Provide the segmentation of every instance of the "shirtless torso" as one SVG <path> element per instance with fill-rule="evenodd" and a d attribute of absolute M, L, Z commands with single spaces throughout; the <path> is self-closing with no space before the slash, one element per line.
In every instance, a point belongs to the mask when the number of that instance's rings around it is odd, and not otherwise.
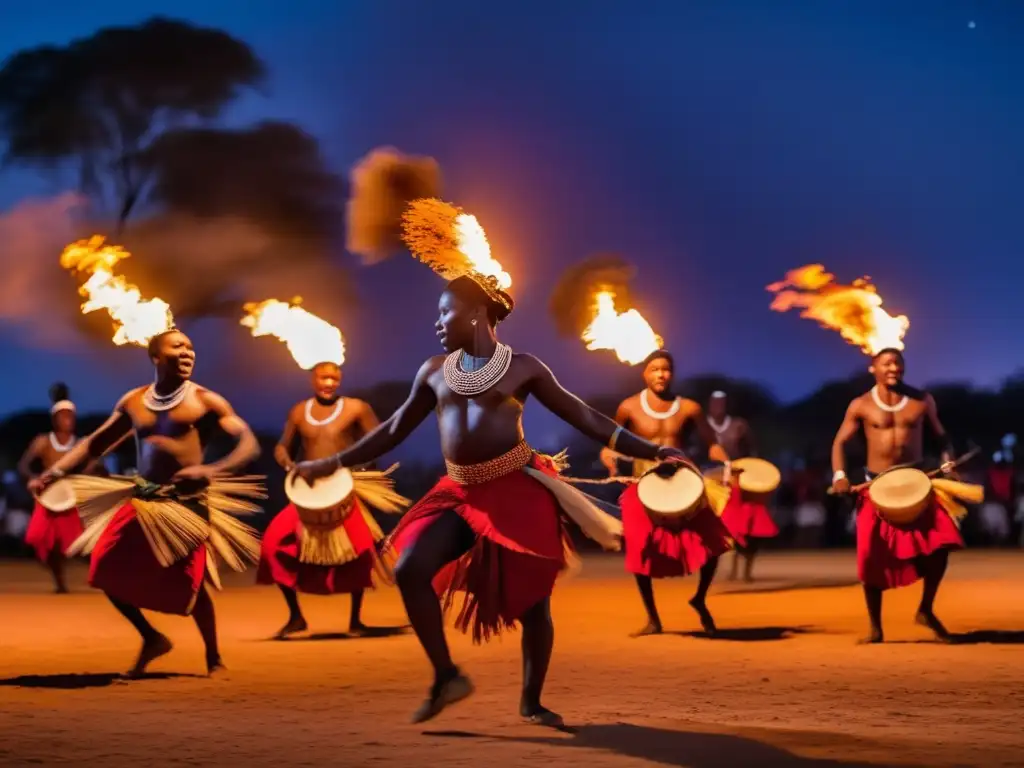
<path fill-rule="evenodd" d="M 368 403 L 355 398 L 343 397 L 331 404 L 324 404 L 313 398 L 297 403 L 291 410 L 275 452 L 275 460 L 288 471 L 294 464 L 291 448 L 296 438 L 299 440 L 302 460 L 313 460 L 329 457 L 351 446 L 361 437 L 374 429 L 379 423 L 373 410 Z"/>
<path fill-rule="evenodd" d="M 919 463 L 923 458 L 923 435 L 925 421 L 929 423 L 939 439 L 945 441 L 946 433 L 939 419 L 934 399 L 927 393 L 905 386 L 898 392 L 881 392 L 877 387 L 853 400 L 848 407 L 846 415 L 834 442 L 832 455 L 833 471 L 845 473 L 844 445 L 863 427 L 867 446 L 867 470 L 872 476 L 898 465 Z M 949 459 L 948 451 L 944 451 L 944 461 Z"/>
<path fill-rule="evenodd" d="M 708 423 L 715 435 L 716 441 L 731 459 L 737 459 L 756 455 L 756 449 L 751 428 L 746 420 L 741 418 L 728 416 L 721 422 L 716 422 L 709 416 Z"/>
<path fill-rule="evenodd" d="M 638 435 L 659 445 L 683 450 L 686 430 L 690 424 L 695 425 L 704 444 L 709 448 L 712 458 L 725 459 L 715 447 L 715 437 L 706 420 L 701 406 L 695 401 L 680 397 L 668 402 L 645 389 L 623 401 L 617 409 L 615 421 Z M 601 455 L 602 462 L 611 474 L 616 474 L 619 455 L 605 448 Z M 634 472 L 647 466 L 642 462 L 634 462 Z"/>

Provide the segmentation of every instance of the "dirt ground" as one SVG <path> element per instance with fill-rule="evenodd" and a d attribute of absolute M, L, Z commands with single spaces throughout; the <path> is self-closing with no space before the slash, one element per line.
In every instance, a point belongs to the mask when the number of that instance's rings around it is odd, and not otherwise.
<path fill-rule="evenodd" d="M 851 552 L 825 554 L 766 554 L 759 564 L 759 582 L 749 587 L 720 580 L 709 601 L 724 638 L 704 639 L 686 601 L 695 586 L 691 578 L 656 584 L 667 635 L 633 640 L 626 635 L 642 623 L 642 606 L 618 559 L 602 555 L 586 557 L 582 573 L 561 582 L 555 594 L 556 647 L 546 693 L 547 706 L 562 712 L 575 731 L 567 734 L 522 724 L 517 717 L 520 657 L 515 633 L 481 648 L 453 634 L 453 654 L 477 685 L 477 694 L 422 727 L 407 724 L 430 682 L 425 660 L 412 634 L 357 639 L 345 637 L 348 597 L 303 599 L 313 636 L 284 642 L 266 640 L 284 620 L 284 604 L 275 589 L 251 586 L 252 574 L 237 577 L 217 599 L 223 654 L 231 672 L 221 679 L 203 677 L 201 643 L 190 619 L 155 615 L 153 622 L 176 642 L 176 649 L 153 666 L 154 677 L 129 683 L 114 679 L 133 660 L 138 641 L 129 625 L 84 582 L 84 568 L 73 570 L 74 595 L 52 595 L 45 572 L 31 563 L 0 563 L 0 765 L 98 764 L 171 766 L 220 764 L 318 766 L 442 765 L 451 768 L 512 765 L 677 766 L 736 768 L 743 766 L 1020 766 L 1024 730 L 1024 553 L 968 552 L 955 555 L 936 610 L 962 642 L 951 646 L 934 644 L 912 621 L 920 586 L 888 594 L 885 609 L 888 645 L 868 647 L 854 644 L 866 625 Z M 366 595 L 365 621 L 380 626 L 405 623 L 397 592 L 385 590 Z"/>

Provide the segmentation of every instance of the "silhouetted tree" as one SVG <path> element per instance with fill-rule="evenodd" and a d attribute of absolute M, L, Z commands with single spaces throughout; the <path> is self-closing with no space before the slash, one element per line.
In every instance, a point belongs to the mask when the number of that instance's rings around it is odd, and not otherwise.
<path fill-rule="evenodd" d="M 6 140 L 6 160 L 50 168 L 70 160 L 78 165 L 83 190 L 98 199 L 112 198 L 119 226 L 125 223 L 142 196 L 151 175 L 139 161 L 145 149 L 165 130 L 191 121 L 213 119 L 243 88 L 257 85 L 265 75 L 264 65 L 247 45 L 224 32 L 166 18 L 153 18 L 138 26 L 105 28 L 63 46 L 42 46 L 17 53 L 0 69 L 0 132 Z"/>

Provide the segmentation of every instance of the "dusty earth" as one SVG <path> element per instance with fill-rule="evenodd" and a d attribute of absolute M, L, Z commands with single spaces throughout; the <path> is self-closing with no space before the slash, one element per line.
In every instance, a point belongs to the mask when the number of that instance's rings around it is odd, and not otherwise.
<path fill-rule="evenodd" d="M 347 597 L 304 599 L 313 636 L 286 642 L 266 640 L 284 619 L 284 604 L 274 589 L 251 586 L 251 575 L 237 577 L 217 599 L 223 649 L 230 673 L 221 679 L 204 678 L 200 640 L 190 620 L 156 615 L 153 621 L 177 643 L 174 652 L 155 663 L 152 678 L 129 683 L 114 680 L 138 650 L 133 631 L 99 594 L 85 588 L 83 568 L 74 569 L 72 596 L 52 595 L 45 573 L 30 563 L 0 563 L 0 765 L 98 764 L 171 766 L 220 764 L 320 766 L 441 765 L 450 768 L 511 765 L 676 766 L 735 768 L 742 766 L 1018 766 L 1024 764 L 1024 553 L 965 552 L 954 557 L 937 610 L 962 642 L 951 646 L 930 643 L 928 634 L 911 622 L 920 587 L 890 593 L 886 605 L 888 645 L 869 647 L 854 644 L 866 627 L 851 553 L 766 555 L 759 566 L 761 580 L 750 587 L 721 581 L 709 602 L 726 637 L 703 639 L 687 601 L 693 580 L 671 580 L 656 585 L 667 635 L 633 640 L 626 635 L 643 622 L 639 601 L 617 558 L 587 556 L 582 573 L 560 583 L 554 599 L 557 640 L 545 702 L 565 715 L 576 731 L 565 734 L 518 722 L 519 650 L 516 634 L 481 648 L 456 635 L 453 653 L 477 684 L 477 694 L 423 727 L 407 723 L 429 684 L 428 669 L 413 635 L 347 639 Z M 376 625 L 401 625 L 405 618 L 395 591 L 368 594 L 364 619 Z"/>

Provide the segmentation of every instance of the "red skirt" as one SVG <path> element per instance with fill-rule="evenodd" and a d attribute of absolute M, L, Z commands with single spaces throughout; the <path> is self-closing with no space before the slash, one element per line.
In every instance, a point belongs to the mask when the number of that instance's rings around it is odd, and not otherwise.
<path fill-rule="evenodd" d="M 620 498 L 625 545 L 625 564 L 627 572 L 653 578 L 685 576 L 697 571 L 711 559 L 723 554 L 733 547 L 729 531 L 712 509 L 706 505 L 683 522 L 681 530 L 676 531 L 660 526 L 655 526 L 639 499 L 636 484 L 631 484 Z"/>
<path fill-rule="evenodd" d="M 54 552 L 64 554 L 67 549 L 83 532 L 83 527 L 77 508 L 58 513 L 48 510 L 36 501 L 34 509 L 25 533 L 25 543 L 33 548 L 38 559 L 42 562 L 46 563 Z"/>
<path fill-rule="evenodd" d="M 733 488 L 720 518 L 732 537 L 741 546 L 746 546 L 748 539 L 754 538 L 758 539 L 773 538 L 779 534 L 779 528 L 771 516 L 765 503 L 759 499 L 747 496 L 737 489 Z"/>
<path fill-rule="evenodd" d="M 445 476 L 406 513 L 388 539 L 384 550 L 397 554 L 414 543 L 444 512 L 453 511 L 467 523 L 475 535 L 475 543 L 464 555 L 443 567 L 434 577 L 433 585 L 446 611 L 451 610 L 458 592 L 465 595 L 455 623 L 457 628 L 466 633 L 472 625 L 473 641 L 480 642 L 512 626 L 525 612 L 552 594 L 557 575 L 567 566 L 572 547 L 561 516 L 561 509 L 550 492 L 538 481 L 518 470 L 484 483 L 462 485 Z M 529 466 L 556 477 L 556 470 L 543 458 L 535 455 Z"/>
<path fill-rule="evenodd" d="M 357 500 L 353 509 L 343 522 L 343 526 L 357 554 L 355 559 L 343 564 L 330 566 L 305 563 L 299 561 L 301 523 L 295 505 L 289 504 L 271 521 L 263 536 L 257 579 L 258 584 L 275 584 L 306 593 L 324 595 L 351 593 L 374 587 L 372 574 L 376 555 L 373 536 L 363 517 L 363 511 Z"/>
<path fill-rule="evenodd" d="M 206 572 L 206 545 L 202 544 L 185 557 L 164 568 L 154 555 L 133 506 L 129 501 L 116 513 L 100 536 L 91 554 L 89 582 L 92 587 L 99 589 L 116 599 L 142 609 L 183 616 L 191 614 Z"/>
<path fill-rule="evenodd" d="M 943 548 L 954 550 L 964 548 L 964 542 L 956 524 L 937 499 L 909 526 L 894 526 L 880 517 L 867 492 L 863 491 L 860 495 L 856 520 L 858 577 L 863 584 L 885 590 L 912 584 L 921 578 L 914 561 L 917 558 L 931 554 Z"/>

